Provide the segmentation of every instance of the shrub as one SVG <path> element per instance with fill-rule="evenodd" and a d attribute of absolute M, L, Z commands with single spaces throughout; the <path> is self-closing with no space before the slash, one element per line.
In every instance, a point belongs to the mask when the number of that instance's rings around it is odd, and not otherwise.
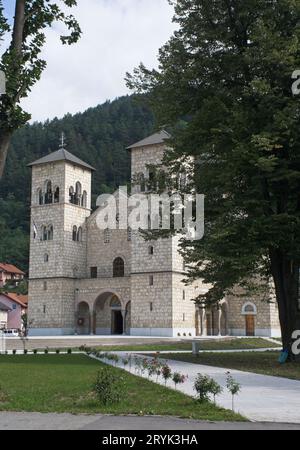
<path fill-rule="evenodd" d="M 37 354 L 38 353 L 37 349 L 34 349 L 33 352 L 33 354 Z"/>
<path fill-rule="evenodd" d="M 93 390 L 96 394 L 98 400 L 101 405 L 107 405 L 120 402 L 122 393 L 124 392 L 123 385 L 123 381 L 122 377 L 116 375 L 111 368 L 106 367 L 97 373 L 97 377 L 93 386 Z"/>
<path fill-rule="evenodd" d="M 15 350 L 12 350 L 13 355 L 16 355 L 17 351 L 18 350 L 13 349 Z"/>
<path fill-rule="evenodd" d="M 56 354 L 60 354 L 60 349 L 56 349 Z"/>
<path fill-rule="evenodd" d="M 127 358 L 123 358 L 122 361 L 124 368 L 125 369 L 126 369 L 126 365 L 127 367 L 129 363 L 129 359 Z"/>
<path fill-rule="evenodd" d="M 24 354 L 28 354 L 28 350 L 26 349 L 24 349 Z"/>
<path fill-rule="evenodd" d="M 177 372 L 176 371 L 173 375 L 172 379 L 175 385 L 175 389 L 176 389 L 178 384 L 183 384 L 186 380 L 187 378 L 188 377 Z"/>
<path fill-rule="evenodd" d="M 209 401 L 209 396 L 212 392 L 212 381 L 214 381 L 213 379 L 208 376 L 200 374 L 198 374 L 194 384 L 194 389 L 197 392 L 199 399 L 200 402 Z"/>
<path fill-rule="evenodd" d="M 172 372 L 170 367 L 166 364 L 165 363 L 162 367 L 162 368 L 161 372 L 165 382 L 165 386 L 166 385 L 168 380 L 172 377 Z"/>
<path fill-rule="evenodd" d="M 218 383 L 213 379 L 211 379 L 211 392 L 214 398 L 214 404 L 216 404 L 216 397 L 222 393 L 223 391 L 223 390 L 219 383 Z"/>
<path fill-rule="evenodd" d="M 47 347 L 44 351 L 45 354 L 48 354 L 49 352 L 48 348 Z"/>
<path fill-rule="evenodd" d="M 67 354 L 72 354 L 72 349 L 69 348 L 67 351 Z"/>

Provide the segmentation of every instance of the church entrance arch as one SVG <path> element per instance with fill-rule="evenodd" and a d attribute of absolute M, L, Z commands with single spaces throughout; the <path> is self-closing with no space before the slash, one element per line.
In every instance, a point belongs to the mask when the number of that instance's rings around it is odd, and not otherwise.
<path fill-rule="evenodd" d="M 93 334 L 98 335 L 123 335 L 125 330 L 125 319 L 126 313 L 122 306 L 122 303 L 118 295 L 112 292 L 104 292 L 98 296 L 94 304 L 93 319 Z"/>

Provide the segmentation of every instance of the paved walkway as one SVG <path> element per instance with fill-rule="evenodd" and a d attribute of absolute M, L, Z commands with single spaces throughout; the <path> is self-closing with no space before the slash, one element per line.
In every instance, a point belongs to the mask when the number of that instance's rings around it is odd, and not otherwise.
<path fill-rule="evenodd" d="M 167 417 L 153 416 L 149 417 L 133 416 L 84 415 L 26 413 L 0 412 L 0 429 L 3 430 L 177 430 L 263 430 L 300 430 L 300 425 L 294 424 L 250 423 L 204 422 Z"/>
<path fill-rule="evenodd" d="M 271 422 L 300 423 L 300 381 L 296 381 L 278 377 L 274 377 L 245 372 L 234 370 L 229 370 L 233 377 L 241 384 L 242 388 L 241 392 L 235 401 L 236 411 L 251 420 L 261 422 Z M 224 392 L 219 396 L 217 402 L 221 406 L 231 410 L 231 397 L 226 388 L 226 375 L 227 369 L 169 360 L 168 363 L 173 372 L 180 372 L 189 376 L 186 383 L 177 388 L 187 395 L 194 396 L 195 392 L 193 386 L 198 373 L 206 374 L 213 378 L 224 388 Z M 163 385 L 163 380 L 158 381 Z M 174 387 L 170 381 L 170 387 Z M 122 367 L 121 361 L 119 366 Z"/>

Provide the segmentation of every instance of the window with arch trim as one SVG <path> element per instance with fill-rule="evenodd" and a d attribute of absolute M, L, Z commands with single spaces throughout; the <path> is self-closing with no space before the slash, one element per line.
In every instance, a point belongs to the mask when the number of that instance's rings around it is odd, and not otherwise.
<path fill-rule="evenodd" d="M 49 226 L 42 226 L 41 231 L 41 241 L 52 241 L 54 236 L 54 230 L 52 225 L 47 225 Z"/>
<path fill-rule="evenodd" d="M 81 206 L 85 208 L 87 208 L 87 192 L 85 191 L 83 191 L 81 202 Z"/>
<path fill-rule="evenodd" d="M 60 191 L 59 187 L 56 187 L 54 193 L 54 203 L 59 203 L 60 199 Z"/>
<path fill-rule="evenodd" d="M 52 182 L 48 180 L 45 184 L 45 199 L 44 203 L 47 204 L 52 204 L 53 202 Z"/>
<path fill-rule="evenodd" d="M 255 304 L 251 302 L 248 302 L 244 304 L 242 308 L 242 314 L 245 315 L 257 315 L 257 308 Z"/>
<path fill-rule="evenodd" d="M 82 238 L 83 232 L 81 227 L 78 228 L 77 236 L 77 240 L 78 242 L 82 242 Z"/>
<path fill-rule="evenodd" d="M 76 182 L 75 193 L 75 201 L 76 205 L 81 205 L 82 191 L 82 186 L 80 182 L 78 182 L 80 181 Z"/>
<path fill-rule="evenodd" d="M 119 257 L 115 259 L 113 263 L 113 277 L 116 278 L 120 278 L 125 276 L 125 265 L 124 260 L 120 257 Z"/>
<path fill-rule="evenodd" d="M 77 226 L 73 226 L 72 237 L 72 239 L 75 243 L 77 240 Z"/>

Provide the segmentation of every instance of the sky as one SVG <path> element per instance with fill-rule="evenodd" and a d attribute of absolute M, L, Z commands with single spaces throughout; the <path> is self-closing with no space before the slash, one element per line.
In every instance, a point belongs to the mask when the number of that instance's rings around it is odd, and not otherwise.
<path fill-rule="evenodd" d="M 157 57 L 159 48 L 167 41 L 176 27 L 172 22 L 173 9 L 166 0 L 78 0 L 78 6 L 72 12 L 79 22 L 83 33 L 81 40 L 77 44 L 70 46 L 62 46 L 59 37 L 63 30 L 60 25 L 56 24 L 46 32 L 47 42 L 41 55 L 47 62 L 47 67 L 43 74 L 41 79 L 34 87 L 28 98 L 23 101 L 22 106 L 32 114 L 32 120 L 42 121 L 56 117 L 61 117 L 67 113 L 75 113 L 104 102 L 129 93 L 124 80 L 126 72 L 130 72 L 142 62 L 150 69 L 158 66 Z M 12 19 L 15 0 L 4 0 L 5 14 Z"/>

